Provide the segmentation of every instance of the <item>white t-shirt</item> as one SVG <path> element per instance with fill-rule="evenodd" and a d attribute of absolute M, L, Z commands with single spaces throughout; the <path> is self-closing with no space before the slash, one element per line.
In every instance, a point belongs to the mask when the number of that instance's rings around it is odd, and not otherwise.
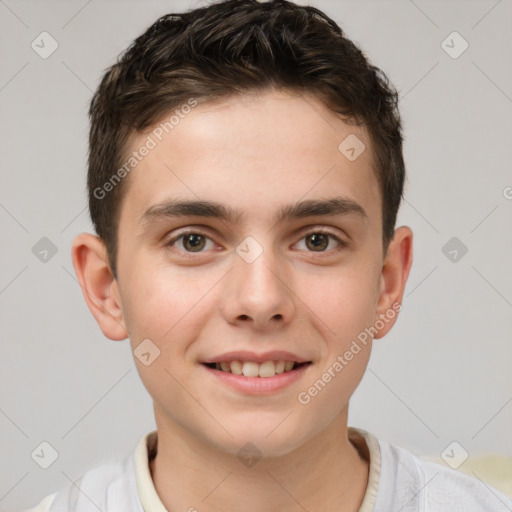
<path fill-rule="evenodd" d="M 479 480 L 432 462 L 422 461 L 407 450 L 384 441 L 361 429 L 348 427 L 348 436 L 363 458 L 370 461 L 368 485 L 359 512 L 512 512 L 512 499 Z M 80 479 L 63 490 L 48 496 L 35 507 L 26 512 L 90 512 L 97 509 L 106 512 L 167 512 L 155 490 L 149 467 L 149 461 L 156 453 L 157 432 L 153 431 L 142 437 L 134 453 L 128 455 L 121 461 L 105 464 L 86 472 Z"/>

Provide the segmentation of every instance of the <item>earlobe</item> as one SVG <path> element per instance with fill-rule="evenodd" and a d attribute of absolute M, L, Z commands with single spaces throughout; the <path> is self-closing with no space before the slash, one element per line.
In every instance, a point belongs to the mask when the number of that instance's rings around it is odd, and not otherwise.
<path fill-rule="evenodd" d="M 377 312 L 376 321 L 381 320 L 380 325 L 385 324 L 374 337 L 377 339 L 383 337 L 388 333 L 396 321 L 398 313 L 401 309 L 402 300 L 405 287 L 410 271 L 413 259 L 413 232 L 408 226 L 402 226 L 396 230 L 393 238 L 390 243 L 382 269 L 380 294 L 377 305 Z"/>
<path fill-rule="evenodd" d="M 119 293 L 112 293 L 113 289 L 117 286 L 109 265 L 105 245 L 99 237 L 88 233 L 82 233 L 74 239 L 72 246 L 72 260 L 76 275 L 81 287 L 84 298 L 89 309 L 95 318 L 104 335 L 112 340 L 118 341 L 126 339 L 128 335 L 125 325 Z"/>

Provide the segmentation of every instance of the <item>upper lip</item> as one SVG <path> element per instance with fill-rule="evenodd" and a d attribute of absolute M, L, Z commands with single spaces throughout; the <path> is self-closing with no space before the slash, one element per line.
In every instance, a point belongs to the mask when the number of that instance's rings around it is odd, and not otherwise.
<path fill-rule="evenodd" d="M 311 362 L 310 360 L 286 351 L 270 351 L 262 353 L 257 353 L 249 351 L 232 351 L 208 359 L 202 362 L 205 363 L 216 363 L 234 361 L 236 360 L 241 361 L 247 361 L 259 363 L 263 363 L 267 361 L 277 361 L 281 360 L 288 361 L 293 361 L 299 363 Z"/>

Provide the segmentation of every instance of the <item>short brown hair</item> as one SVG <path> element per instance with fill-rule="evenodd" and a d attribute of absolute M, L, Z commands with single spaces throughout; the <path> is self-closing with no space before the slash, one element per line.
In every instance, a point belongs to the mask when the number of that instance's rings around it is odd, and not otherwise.
<path fill-rule="evenodd" d="M 314 95 L 333 111 L 366 126 L 371 140 L 374 167 L 382 198 L 382 240 L 385 254 L 394 233 L 396 218 L 402 197 L 405 173 L 402 151 L 402 132 L 398 104 L 398 94 L 382 71 L 371 64 L 358 47 L 346 37 L 340 27 L 324 13 L 311 6 L 300 6 L 286 0 L 259 2 L 255 0 L 226 0 L 187 12 L 162 16 L 130 45 L 106 72 L 91 101 L 88 172 L 89 210 L 97 234 L 105 243 L 112 272 L 116 278 L 117 235 L 121 205 L 126 186 L 125 171 L 117 176 L 119 180 L 112 182 L 112 178 L 126 159 L 132 135 L 143 132 L 176 107 L 187 103 L 191 97 L 204 101 L 271 88 L 284 88 Z"/>

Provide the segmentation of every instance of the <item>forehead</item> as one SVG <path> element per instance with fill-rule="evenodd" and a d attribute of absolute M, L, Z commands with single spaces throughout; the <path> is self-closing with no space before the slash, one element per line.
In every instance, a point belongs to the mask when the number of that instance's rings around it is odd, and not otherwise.
<path fill-rule="evenodd" d="M 192 108 L 176 109 L 154 124 L 148 131 L 133 138 L 130 151 L 141 153 L 144 146 L 150 147 L 129 176 L 129 181 L 120 216 L 131 224 L 142 222 L 148 209 L 171 198 L 194 200 L 207 200 L 227 204 L 246 221 L 252 216 L 262 219 L 268 211 L 268 218 L 276 219 L 276 210 L 302 199 L 310 200 L 343 196 L 362 207 L 368 219 L 377 224 L 380 219 L 380 195 L 374 171 L 370 142 L 366 129 L 343 121 L 314 96 L 297 94 L 286 91 L 271 91 L 222 99 L 198 104 Z"/>

